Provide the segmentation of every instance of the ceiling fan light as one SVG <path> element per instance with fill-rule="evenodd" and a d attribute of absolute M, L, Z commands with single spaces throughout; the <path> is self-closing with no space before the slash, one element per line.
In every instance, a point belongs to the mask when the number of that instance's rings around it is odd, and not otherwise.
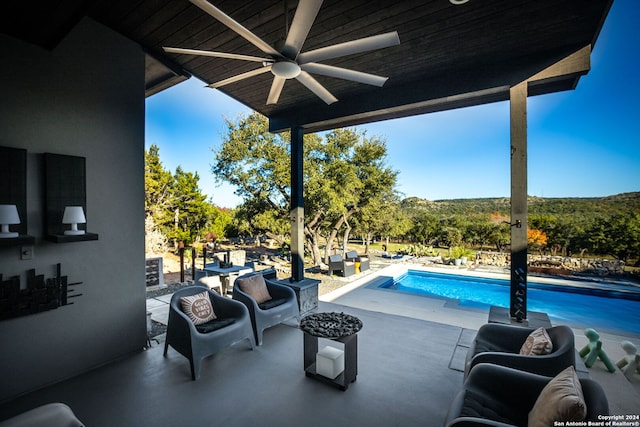
<path fill-rule="evenodd" d="M 295 78 L 299 75 L 301 70 L 298 64 L 294 62 L 290 61 L 278 61 L 271 66 L 271 71 L 275 76 L 287 79 Z"/>
<path fill-rule="evenodd" d="M 450 2 L 451 3 L 455 5 L 460 5 L 465 3 L 469 1 L 470 0 L 449 0 Z"/>

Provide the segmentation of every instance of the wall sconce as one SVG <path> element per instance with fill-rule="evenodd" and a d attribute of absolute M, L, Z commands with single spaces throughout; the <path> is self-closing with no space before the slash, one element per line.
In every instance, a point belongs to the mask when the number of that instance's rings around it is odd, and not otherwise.
<path fill-rule="evenodd" d="M 20 220 L 18 212 L 16 205 L 0 205 L 0 238 L 14 238 L 19 236 L 19 232 L 10 232 L 9 225 L 20 224 Z"/>
<path fill-rule="evenodd" d="M 77 225 L 80 223 L 84 224 L 86 221 L 82 206 L 66 206 L 64 212 L 62 223 L 65 224 L 71 224 L 71 230 L 65 230 L 64 233 L 66 235 L 84 235 L 86 231 L 82 230 L 78 230 Z"/>

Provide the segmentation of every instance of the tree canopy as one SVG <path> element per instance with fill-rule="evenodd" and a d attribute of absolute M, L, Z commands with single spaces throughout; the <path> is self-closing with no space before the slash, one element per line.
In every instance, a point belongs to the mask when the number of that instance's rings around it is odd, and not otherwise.
<path fill-rule="evenodd" d="M 371 218 L 374 206 L 384 210 L 384 201 L 394 199 L 397 173 L 386 165 L 386 142 L 378 137 L 369 137 L 352 129 L 338 129 L 321 136 L 317 134 L 304 135 L 304 190 L 306 247 L 315 264 L 321 263 L 320 245 L 321 239 L 326 241 L 325 257 L 339 232 L 348 232 L 356 223 L 359 214 L 360 223 L 364 224 L 364 217 Z M 238 209 L 238 214 L 249 231 L 265 233 L 284 242 L 290 229 L 289 219 L 290 199 L 290 143 L 289 134 L 272 134 L 268 132 L 267 120 L 256 112 L 233 121 L 227 120 L 227 132 L 221 147 L 214 151 L 215 160 L 211 170 L 217 179 L 237 186 L 236 194 L 243 198 L 244 202 Z"/>
<path fill-rule="evenodd" d="M 160 154 L 158 146 L 152 145 L 145 153 L 145 207 L 147 243 L 149 250 L 158 251 L 158 241 L 172 241 L 176 247 L 178 242 L 183 242 L 188 245 L 196 242 L 208 233 L 212 233 L 217 236 L 223 236 L 226 228 L 231 222 L 231 215 L 206 201 L 206 196 L 199 187 L 199 173 L 186 172 L 179 165 L 173 175 L 164 168 L 160 159 Z M 163 236 L 164 240 L 159 237 Z"/>
<path fill-rule="evenodd" d="M 633 259 L 639 260 L 640 250 L 640 193 L 634 192 L 598 198 L 529 198 L 528 239 L 530 249 L 558 254 L 588 254 L 596 256 L 610 256 L 627 262 Z M 483 246 L 490 242 L 500 251 L 509 241 L 509 198 L 467 199 L 432 201 L 411 197 L 402 201 L 402 209 L 412 218 L 413 226 L 407 237 L 422 243 L 446 242 L 447 236 L 442 234 L 444 227 L 449 224 L 462 231 L 464 244 Z"/>
<path fill-rule="evenodd" d="M 346 250 L 350 237 L 361 238 L 366 250 L 371 239 L 396 240 L 424 245 L 506 249 L 510 239 L 510 198 L 459 199 L 431 201 L 413 197 L 402 200 L 396 188 L 398 172 L 387 166 L 386 140 L 351 128 L 316 134 L 305 134 L 303 143 L 304 167 L 305 249 L 315 265 L 322 264 L 334 250 Z M 209 236 L 247 236 L 266 235 L 287 246 L 290 238 L 290 139 L 288 133 L 273 134 L 268 131 L 267 119 L 257 112 L 226 121 L 226 133 L 221 146 L 213 151 L 212 172 L 217 181 L 231 184 L 244 202 L 235 210 L 221 209 L 208 201 L 198 186 L 199 175 L 177 168 L 174 174 L 163 168 L 158 147 L 154 145 L 145 154 L 145 204 L 147 235 L 154 236 L 152 246 L 156 247 L 165 240 L 190 244 Z M 550 198 L 528 197 L 528 241 L 530 250 L 569 255 L 577 253 L 613 257 L 626 261 L 640 258 L 640 192 L 597 198 Z"/>

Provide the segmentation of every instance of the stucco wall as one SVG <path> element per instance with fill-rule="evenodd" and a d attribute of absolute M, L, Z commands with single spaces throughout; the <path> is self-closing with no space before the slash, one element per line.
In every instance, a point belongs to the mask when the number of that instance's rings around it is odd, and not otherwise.
<path fill-rule="evenodd" d="M 21 260 L 19 248 L 0 248 L 0 272 L 5 277 L 20 275 L 25 288 L 25 271 L 34 267 L 37 273 L 53 278 L 57 262 L 71 282 L 83 282 L 76 290 L 83 294 L 71 305 L 33 315 L 0 321 L 0 401 L 75 375 L 141 349 L 146 339 L 144 245 L 144 58 L 140 47 L 89 19 L 83 19 L 52 52 L 0 34 L 0 145 L 27 149 L 27 175 L 28 231 L 36 240 L 33 260 Z M 43 240 L 43 156 L 45 152 L 86 157 L 87 230 L 100 235 L 97 241 L 56 244 Z"/>

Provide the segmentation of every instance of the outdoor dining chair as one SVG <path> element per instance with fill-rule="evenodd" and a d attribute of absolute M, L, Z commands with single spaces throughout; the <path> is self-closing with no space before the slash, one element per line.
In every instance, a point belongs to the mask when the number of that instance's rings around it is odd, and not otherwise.
<path fill-rule="evenodd" d="M 195 280 L 197 284 L 208 287 L 210 289 L 216 289 L 219 294 L 223 295 L 223 285 L 220 276 L 214 274 L 210 275 L 204 270 L 197 269 L 195 272 Z"/>

